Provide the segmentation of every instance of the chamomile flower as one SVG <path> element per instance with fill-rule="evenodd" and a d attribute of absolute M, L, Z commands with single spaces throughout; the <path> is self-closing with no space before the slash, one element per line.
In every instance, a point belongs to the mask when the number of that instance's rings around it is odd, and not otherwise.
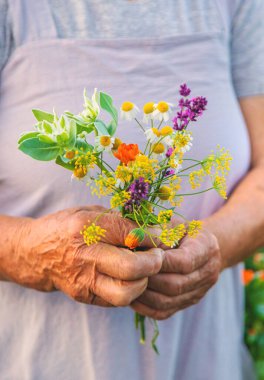
<path fill-rule="evenodd" d="M 150 128 L 145 131 L 145 133 L 147 140 L 151 143 L 157 142 L 160 138 L 160 132 L 157 128 L 153 127 L 154 128 Z"/>
<path fill-rule="evenodd" d="M 99 152 L 105 151 L 110 153 L 114 145 L 115 139 L 116 138 L 112 137 L 103 135 L 101 136 L 97 136 L 95 139 L 95 143 L 96 151 Z"/>
<path fill-rule="evenodd" d="M 170 113 L 172 112 L 171 107 L 173 107 L 173 104 L 164 101 L 160 101 L 160 102 L 154 105 L 155 109 L 153 113 L 153 117 L 158 119 L 160 121 L 168 121 L 170 117 Z"/>
<path fill-rule="evenodd" d="M 146 103 L 143 107 L 143 111 L 144 113 L 143 122 L 146 123 L 150 122 L 148 121 L 153 119 L 153 113 L 155 109 L 154 104 L 154 102 L 150 102 Z"/>
<path fill-rule="evenodd" d="M 120 117 L 124 119 L 130 121 L 134 119 L 139 111 L 139 109 L 134 103 L 127 101 L 125 101 L 122 105 L 120 109 L 121 112 Z"/>

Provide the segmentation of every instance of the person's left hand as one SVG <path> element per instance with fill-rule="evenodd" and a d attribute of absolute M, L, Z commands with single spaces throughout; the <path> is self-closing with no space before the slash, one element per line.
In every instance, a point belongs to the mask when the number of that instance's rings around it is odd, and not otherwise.
<path fill-rule="evenodd" d="M 207 230 L 203 229 L 196 238 L 185 237 L 177 249 L 166 250 L 161 272 L 149 278 L 148 287 L 142 295 L 131 304 L 131 307 L 137 312 L 143 315 L 159 320 L 166 319 L 178 311 L 193 305 L 199 302 L 210 288 L 215 284 L 222 268 L 221 256 L 218 242 L 215 236 Z"/>

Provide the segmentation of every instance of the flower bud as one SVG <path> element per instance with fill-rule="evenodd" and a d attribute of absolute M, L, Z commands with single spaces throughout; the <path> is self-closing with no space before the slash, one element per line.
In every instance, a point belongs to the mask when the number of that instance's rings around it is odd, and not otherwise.
<path fill-rule="evenodd" d="M 140 244 L 144 239 L 145 234 L 143 230 L 139 228 L 137 228 L 130 231 L 130 232 L 126 237 L 124 242 L 126 247 L 130 248 L 131 250 L 134 249 L 140 245 Z"/>

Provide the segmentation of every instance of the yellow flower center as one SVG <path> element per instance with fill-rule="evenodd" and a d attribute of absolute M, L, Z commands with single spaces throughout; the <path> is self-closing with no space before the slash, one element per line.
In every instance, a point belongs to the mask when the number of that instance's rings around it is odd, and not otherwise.
<path fill-rule="evenodd" d="M 161 154 L 165 151 L 165 147 L 164 144 L 160 143 L 158 143 L 154 145 L 152 151 L 157 154 Z"/>
<path fill-rule="evenodd" d="M 171 189 L 167 186 L 164 186 L 160 187 L 158 195 L 161 200 L 168 200 L 171 194 Z"/>
<path fill-rule="evenodd" d="M 105 147 L 109 146 L 111 142 L 111 138 L 108 136 L 101 136 L 100 139 L 100 144 Z"/>
<path fill-rule="evenodd" d="M 168 111 L 169 110 L 169 106 L 168 103 L 167 103 L 163 101 L 162 101 L 158 103 L 157 108 L 161 113 L 164 113 Z"/>
<path fill-rule="evenodd" d="M 121 107 L 122 111 L 127 112 L 131 111 L 134 107 L 134 104 L 131 102 L 127 101 L 123 103 Z"/>
<path fill-rule="evenodd" d="M 153 112 L 154 110 L 154 102 L 149 102 L 145 104 L 143 108 L 143 112 L 146 114 L 149 114 Z"/>
<path fill-rule="evenodd" d="M 164 126 L 160 131 L 161 136 L 166 136 L 172 134 L 173 130 L 173 128 L 169 126 Z"/>
<path fill-rule="evenodd" d="M 156 127 L 152 127 L 154 128 L 151 128 L 152 132 L 158 137 L 160 137 L 160 132 Z"/>

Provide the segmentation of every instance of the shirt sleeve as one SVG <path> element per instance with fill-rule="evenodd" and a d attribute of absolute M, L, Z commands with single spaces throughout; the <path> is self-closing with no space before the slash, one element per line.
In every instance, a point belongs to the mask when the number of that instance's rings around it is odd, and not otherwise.
<path fill-rule="evenodd" d="M 11 28 L 8 21 L 8 7 L 7 0 L 0 0 L 0 73 L 7 60 L 10 53 L 11 43 Z"/>
<path fill-rule="evenodd" d="M 237 96 L 240 97 L 250 96 L 264 94 L 264 0 L 241 0 L 233 19 L 232 25 L 231 46 L 231 66 L 233 82 Z"/>

